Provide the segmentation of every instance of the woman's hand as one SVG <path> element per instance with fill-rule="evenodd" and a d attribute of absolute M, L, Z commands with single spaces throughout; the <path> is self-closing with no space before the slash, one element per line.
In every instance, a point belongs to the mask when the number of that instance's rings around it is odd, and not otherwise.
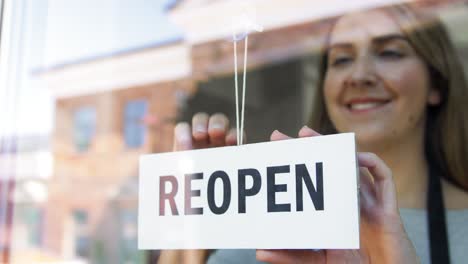
<path fill-rule="evenodd" d="M 228 131 L 229 127 L 229 120 L 225 115 L 217 113 L 211 116 L 205 113 L 198 113 L 193 116 L 191 125 L 185 122 L 177 124 L 174 133 L 174 151 L 196 149 L 212 147 L 217 147 L 237 144 L 237 136 L 235 128 Z"/>
<path fill-rule="evenodd" d="M 192 124 L 184 122 L 177 124 L 174 131 L 174 151 L 178 151 L 214 147 L 218 147 L 237 144 L 237 134 L 235 129 L 228 130 L 229 128 L 229 120 L 224 114 L 215 114 L 211 116 L 205 113 L 198 113 L 192 117 Z M 163 250 L 157 263 L 161 264 L 184 263 L 198 264 L 205 263 L 209 255 L 209 250 Z"/>
<path fill-rule="evenodd" d="M 381 159 L 372 153 L 358 153 L 358 160 L 360 167 L 360 236 L 361 244 L 359 250 L 321 250 L 317 251 L 309 250 L 257 250 L 257 260 L 273 263 L 420 263 L 415 251 L 405 231 L 399 214 L 396 197 L 396 193 L 391 171 Z M 306 126 L 299 131 L 299 137 L 319 136 L 319 134 Z M 271 140 L 282 140 L 290 138 L 276 130 L 271 136 Z"/>

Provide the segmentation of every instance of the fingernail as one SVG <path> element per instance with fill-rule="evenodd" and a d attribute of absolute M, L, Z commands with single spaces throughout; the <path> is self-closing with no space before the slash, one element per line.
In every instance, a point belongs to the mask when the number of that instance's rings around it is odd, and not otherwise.
<path fill-rule="evenodd" d="M 278 134 L 279 134 L 281 133 L 277 130 L 274 130 L 271 135 L 272 136 Z"/>
<path fill-rule="evenodd" d="M 196 131 L 194 132 L 205 133 L 206 133 L 206 126 L 202 125 L 197 125 L 194 130 Z"/>
<path fill-rule="evenodd" d="M 191 140 L 190 136 L 185 133 L 181 133 L 183 134 L 179 134 L 177 138 L 178 142 L 181 143 L 185 143 L 190 142 L 190 138 Z"/>
<path fill-rule="evenodd" d="M 224 127 L 222 123 L 219 123 L 215 122 L 210 124 L 210 129 L 220 129 L 218 130 L 224 129 Z"/>
<path fill-rule="evenodd" d="M 176 140 L 181 143 L 185 143 L 191 141 L 191 135 L 190 128 L 185 126 L 178 126 L 175 132 Z"/>
<path fill-rule="evenodd" d="M 278 130 L 275 130 L 276 133 L 282 136 L 287 136 L 287 135 Z"/>
<path fill-rule="evenodd" d="M 301 129 L 299 133 L 307 133 L 307 135 L 312 136 L 320 136 L 320 133 L 319 133 L 308 126 L 306 125 L 304 125 Z"/>

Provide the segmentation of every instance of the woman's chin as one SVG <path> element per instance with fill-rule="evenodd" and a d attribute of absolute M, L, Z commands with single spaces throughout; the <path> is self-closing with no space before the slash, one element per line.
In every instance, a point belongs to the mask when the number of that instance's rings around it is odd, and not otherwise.
<path fill-rule="evenodd" d="M 378 152 L 384 148 L 389 138 L 393 138 L 392 137 L 388 135 L 388 130 L 387 133 L 386 133 L 382 131 L 374 131 L 370 129 L 366 129 L 368 130 L 357 130 L 355 131 L 356 137 L 356 141 L 359 151 L 374 152 Z"/>

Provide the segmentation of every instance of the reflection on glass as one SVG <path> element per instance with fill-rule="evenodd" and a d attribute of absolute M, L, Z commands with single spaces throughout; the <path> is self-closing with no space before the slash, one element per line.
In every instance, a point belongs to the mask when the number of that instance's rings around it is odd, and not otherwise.
<path fill-rule="evenodd" d="M 125 142 L 127 146 L 131 148 L 135 148 L 139 147 L 143 144 L 144 140 L 145 130 L 144 124 L 142 123 L 143 119 L 147 112 L 147 102 L 144 100 L 134 100 L 129 102 L 125 105 L 124 114 L 124 132 Z"/>
<path fill-rule="evenodd" d="M 87 150 L 92 142 L 95 133 L 96 127 L 96 113 L 94 108 L 85 106 L 77 109 L 74 115 L 74 139 L 75 145 L 78 151 L 83 152 Z"/>
<path fill-rule="evenodd" d="M 230 14 L 225 1 L 183 1 L 167 0 L 109 1 L 15 0 L 12 44 L 21 59 L 8 65 L 17 72 L 8 79 L 18 78 L 17 96 L 9 97 L 10 102 L 18 101 L 17 127 L 20 135 L 3 135 L 0 128 L 0 164 L 15 181 L 14 192 L 2 193 L 9 186 L 0 176 L 0 197 L 14 197 L 14 210 L 7 209 L 8 202 L 0 201 L 0 262 L 7 257 L 14 263 L 67 263 L 154 263 L 160 252 L 137 251 L 138 158 L 141 154 L 172 151 L 174 126 L 181 121 L 190 123 L 196 112 L 223 113 L 231 120 L 230 128 L 235 126 L 235 111 L 233 49 L 229 28 L 219 23 Z M 267 141 L 274 128 L 293 136 L 307 122 L 318 77 L 318 57 L 333 18 L 353 10 L 375 6 L 377 1 L 314 1 L 250 0 L 256 6 L 259 23 L 265 26 L 264 32 L 249 35 L 249 62 L 248 66 L 245 125 L 248 143 Z M 468 22 L 468 8 L 465 1 L 423 1 L 416 6 L 442 16 L 466 70 L 468 39 L 465 33 Z M 380 54 L 382 60 L 391 61 L 399 55 L 386 51 Z M 193 165 L 190 160 L 180 160 L 180 167 L 185 171 Z M 347 64 L 345 57 L 336 57 L 336 66 Z M 44 132 L 50 144 L 32 144 L 24 142 L 40 143 Z M 5 230 L 14 230 L 9 239 L 4 238 Z M 245 48 L 239 43 L 239 59 Z M 31 182 L 41 187 L 28 188 Z M 13 224 L 7 224 L 14 212 Z M 18 147 L 10 142 L 23 142 Z M 42 158 L 44 154 L 54 162 Z M 43 126 L 52 128 L 45 132 Z"/>

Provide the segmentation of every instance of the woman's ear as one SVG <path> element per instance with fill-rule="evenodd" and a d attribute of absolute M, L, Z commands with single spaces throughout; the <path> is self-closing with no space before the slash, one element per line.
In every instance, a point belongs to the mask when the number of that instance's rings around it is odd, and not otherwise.
<path fill-rule="evenodd" d="M 440 89 L 432 88 L 429 90 L 428 99 L 428 104 L 431 106 L 435 106 L 440 104 L 441 102 L 441 94 L 439 90 Z"/>

